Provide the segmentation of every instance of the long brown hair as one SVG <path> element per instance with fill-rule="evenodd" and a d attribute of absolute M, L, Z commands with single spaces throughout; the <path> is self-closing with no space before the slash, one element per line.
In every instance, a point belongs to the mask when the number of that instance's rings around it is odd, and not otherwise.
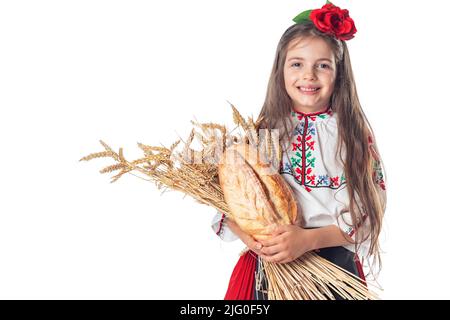
<path fill-rule="evenodd" d="M 294 39 L 310 37 L 320 37 L 328 43 L 334 54 L 337 68 L 334 91 L 331 97 L 330 105 L 333 112 L 337 114 L 338 126 L 338 146 L 337 151 L 344 166 L 346 181 L 350 202 L 349 206 L 354 228 L 357 230 L 356 221 L 363 221 L 363 214 L 366 213 L 371 232 L 363 236 L 356 231 L 355 245 L 357 251 L 362 241 L 370 238 L 371 243 L 369 254 L 373 259 L 371 265 L 377 264 L 381 269 L 380 251 L 378 238 L 382 227 L 382 220 L 386 205 L 385 195 L 377 184 L 374 177 L 374 166 L 383 164 L 376 143 L 373 131 L 361 107 L 356 88 L 348 50 L 345 41 L 338 40 L 317 30 L 312 23 L 293 24 L 286 30 L 280 40 L 276 51 L 276 55 L 269 81 L 265 101 L 259 116 L 261 128 L 274 129 L 281 129 L 280 140 L 292 139 L 292 123 L 285 122 L 294 105 L 287 92 L 285 86 L 283 70 L 289 43 Z M 342 156 L 344 146 L 345 148 L 345 162 Z M 369 139 L 374 144 L 369 146 Z M 368 148 L 374 148 L 371 153 Z"/>

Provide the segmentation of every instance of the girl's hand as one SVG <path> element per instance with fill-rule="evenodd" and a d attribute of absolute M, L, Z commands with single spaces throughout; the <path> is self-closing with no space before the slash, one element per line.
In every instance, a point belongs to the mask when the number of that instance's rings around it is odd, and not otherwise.
<path fill-rule="evenodd" d="M 253 237 L 244 233 L 240 235 L 240 238 L 249 249 L 258 255 L 261 255 L 262 244 L 254 239 Z"/>
<path fill-rule="evenodd" d="M 265 260 L 269 262 L 284 263 L 291 262 L 305 253 L 311 250 L 312 246 L 312 242 L 310 230 L 304 229 L 297 225 L 282 225 L 284 226 L 279 226 L 275 229 L 272 237 L 268 239 L 259 241 L 262 243 L 263 247 L 260 251 L 261 252 L 260 256 Z"/>
<path fill-rule="evenodd" d="M 261 253 L 262 244 L 254 239 L 253 237 L 247 234 L 240 229 L 240 228 L 234 221 L 227 219 L 227 224 L 232 231 L 238 236 L 247 247 L 258 255 L 262 254 Z"/>

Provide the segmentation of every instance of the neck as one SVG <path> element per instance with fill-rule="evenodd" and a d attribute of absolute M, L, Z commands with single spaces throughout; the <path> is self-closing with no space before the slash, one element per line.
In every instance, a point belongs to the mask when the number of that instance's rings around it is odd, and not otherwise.
<path fill-rule="evenodd" d="M 328 109 L 328 105 L 324 105 L 326 106 L 316 107 L 302 107 L 294 106 L 293 109 L 297 112 L 304 114 L 310 114 L 314 113 L 323 112 L 327 110 Z"/>

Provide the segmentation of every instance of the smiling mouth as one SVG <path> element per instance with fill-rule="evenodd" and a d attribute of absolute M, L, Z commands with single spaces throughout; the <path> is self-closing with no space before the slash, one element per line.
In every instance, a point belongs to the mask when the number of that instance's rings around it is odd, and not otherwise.
<path fill-rule="evenodd" d="M 297 89 L 298 89 L 302 92 L 316 92 L 321 89 L 319 88 L 321 87 L 297 87 Z"/>

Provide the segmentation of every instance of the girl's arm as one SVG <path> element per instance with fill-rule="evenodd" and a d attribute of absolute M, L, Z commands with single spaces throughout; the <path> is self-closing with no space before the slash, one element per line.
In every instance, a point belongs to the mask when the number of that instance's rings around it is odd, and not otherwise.
<path fill-rule="evenodd" d="M 334 225 L 327 226 L 315 229 L 311 229 L 307 230 L 309 233 L 309 246 L 310 250 L 314 250 L 322 248 L 338 246 L 343 246 L 345 245 L 354 244 L 353 240 L 347 234 L 343 233 L 341 229 Z"/>
<path fill-rule="evenodd" d="M 269 239 L 260 241 L 264 247 L 261 250 L 261 257 L 270 262 L 285 263 L 292 261 L 309 251 L 321 248 L 353 244 L 353 240 L 342 232 L 338 227 L 334 225 L 313 229 L 304 229 L 297 225 L 284 225 L 278 227 L 275 231 L 274 236 Z"/>

